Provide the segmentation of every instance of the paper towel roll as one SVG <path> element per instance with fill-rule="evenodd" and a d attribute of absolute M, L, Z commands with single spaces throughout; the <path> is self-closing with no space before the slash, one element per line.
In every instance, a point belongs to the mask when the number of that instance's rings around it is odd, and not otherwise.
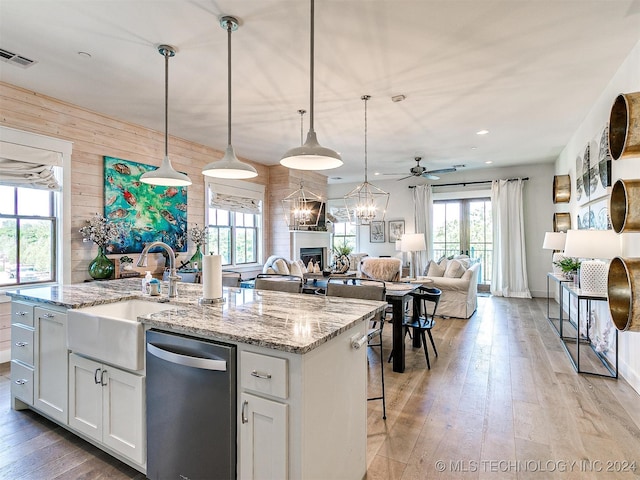
<path fill-rule="evenodd" d="M 202 264 L 203 299 L 217 299 L 222 297 L 222 260 L 220 255 L 205 255 L 204 254 Z"/>

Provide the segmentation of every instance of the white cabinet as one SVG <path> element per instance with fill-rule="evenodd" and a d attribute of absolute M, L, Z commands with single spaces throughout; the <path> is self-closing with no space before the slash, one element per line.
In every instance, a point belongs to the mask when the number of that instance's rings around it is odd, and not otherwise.
<path fill-rule="evenodd" d="M 145 424 L 143 416 L 144 394 L 144 377 L 73 354 L 69 354 L 69 426 L 105 445 L 141 465 L 145 463 L 146 456 L 145 445 Z"/>
<path fill-rule="evenodd" d="M 35 336 L 33 317 L 34 306 L 24 302 L 13 301 L 11 307 L 11 391 L 13 408 L 18 409 L 26 408 L 25 404 L 33 407 L 34 395 Z"/>
<path fill-rule="evenodd" d="M 288 405 L 281 401 L 265 398 L 271 396 L 284 401 L 288 396 L 288 359 L 245 351 L 241 351 L 240 372 L 239 372 L 241 392 L 240 397 L 241 404 L 240 425 L 240 478 L 249 480 L 258 479 L 288 479 Z M 256 394 L 247 393 L 248 389 Z"/>
<path fill-rule="evenodd" d="M 37 306 L 34 309 L 35 343 L 34 394 L 34 407 L 63 424 L 67 424 L 67 396 L 68 378 L 66 338 L 66 327 L 67 319 L 66 310 L 59 310 Z"/>
<path fill-rule="evenodd" d="M 241 479 L 288 479 L 288 449 L 287 445 L 288 433 L 287 411 L 288 405 L 247 393 L 241 393 L 241 400 L 242 407 L 241 416 L 241 422 L 240 443 Z"/>
<path fill-rule="evenodd" d="M 238 415 L 239 448 L 238 478 L 245 480 L 273 478 L 282 479 L 325 479 L 329 478 L 360 479 L 366 475 L 367 375 L 366 348 L 352 349 L 352 337 L 359 338 L 366 332 L 364 321 L 305 354 L 296 354 L 266 349 L 251 345 L 239 344 L 239 392 Z"/>

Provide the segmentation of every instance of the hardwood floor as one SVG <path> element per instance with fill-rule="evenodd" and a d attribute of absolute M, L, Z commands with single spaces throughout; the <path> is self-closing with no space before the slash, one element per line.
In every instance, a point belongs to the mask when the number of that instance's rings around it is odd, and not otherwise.
<path fill-rule="evenodd" d="M 478 312 L 469 320 L 439 319 L 433 332 L 440 357 L 435 358 L 430 350 L 432 370 L 427 370 L 422 349 L 413 349 L 407 337 L 407 370 L 402 374 L 392 372 L 391 364 L 384 363 L 387 395 L 387 421 L 382 421 L 381 402 L 368 402 L 368 479 L 395 479 L 408 480 L 434 478 L 482 479 L 492 477 L 520 479 L 573 478 L 577 479 L 640 478 L 640 397 L 625 381 L 576 374 L 545 316 L 546 299 L 527 300 L 480 297 Z M 52 423 L 29 411 L 11 411 L 9 403 L 9 366 L 3 363 L 0 367 L 0 479 L 136 479 L 144 476 Z M 376 393 L 379 386 L 379 366 L 377 354 L 370 351 L 370 394 Z M 389 353 L 391 328 L 385 327 L 385 352 Z"/>

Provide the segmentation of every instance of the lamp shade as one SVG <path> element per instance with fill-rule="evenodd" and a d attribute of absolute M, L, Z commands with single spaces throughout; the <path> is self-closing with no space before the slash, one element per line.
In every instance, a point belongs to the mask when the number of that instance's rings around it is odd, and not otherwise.
<path fill-rule="evenodd" d="M 415 252 L 422 251 L 426 250 L 426 244 L 424 234 L 420 233 L 414 234 L 403 234 L 401 241 L 401 248 L 403 252 Z"/>
<path fill-rule="evenodd" d="M 618 235 L 612 230 L 567 230 L 564 252 L 565 256 L 580 258 L 603 259 L 610 259 L 620 254 L 620 244 Z"/>
<path fill-rule="evenodd" d="M 562 251 L 565 249 L 566 236 L 567 236 L 566 232 L 546 232 L 545 235 L 542 248 L 545 249 L 555 250 Z"/>

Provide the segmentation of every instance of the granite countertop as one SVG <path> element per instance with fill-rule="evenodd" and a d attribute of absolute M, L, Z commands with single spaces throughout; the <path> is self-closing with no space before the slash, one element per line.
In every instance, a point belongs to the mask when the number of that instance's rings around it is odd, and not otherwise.
<path fill-rule="evenodd" d="M 303 294 L 294 294 L 279 292 L 237 288 L 225 288 L 223 293 L 225 301 L 219 304 L 201 305 L 197 302 L 202 295 L 202 284 L 178 283 L 178 296 L 167 304 L 167 310 L 137 319 L 152 328 L 174 331 L 194 336 L 255 345 L 303 355 L 367 318 L 372 314 L 383 311 L 386 306 L 385 302 Z M 32 301 L 74 309 L 135 298 L 153 301 L 167 298 L 143 296 L 140 290 L 140 279 L 123 279 L 118 280 L 33 288 L 21 288 L 6 293 L 14 299 Z"/>

